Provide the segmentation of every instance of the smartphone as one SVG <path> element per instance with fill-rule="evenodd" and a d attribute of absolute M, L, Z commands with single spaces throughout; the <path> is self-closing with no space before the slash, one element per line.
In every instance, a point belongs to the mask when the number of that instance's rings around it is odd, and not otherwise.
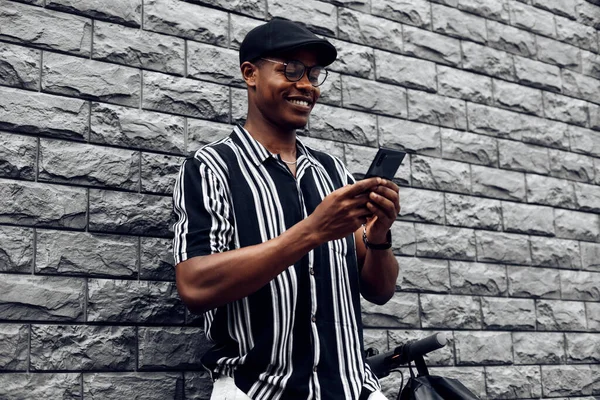
<path fill-rule="evenodd" d="M 381 177 L 388 180 L 392 180 L 403 160 L 406 154 L 405 152 L 386 148 L 379 148 L 377 153 L 365 175 L 365 178 L 374 177 Z"/>

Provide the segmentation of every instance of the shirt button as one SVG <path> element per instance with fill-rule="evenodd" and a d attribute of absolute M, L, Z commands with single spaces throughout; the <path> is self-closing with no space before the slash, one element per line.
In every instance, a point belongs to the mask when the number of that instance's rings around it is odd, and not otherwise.
<path fill-rule="evenodd" d="M 314 275 L 314 270 L 311 266 L 309 269 L 309 273 L 312 275 Z"/>
<path fill-rule="evenodd" d="M 313 368 L 313 372 L 315 372 L 316 374 L 317 370 L 317 366 L 314 366 Z"/>
<path fill-rule="evenodd" d="M 316 316 L 314 315 L 312 315 L 311 320 L 313 323 L 316 322 Z"/>

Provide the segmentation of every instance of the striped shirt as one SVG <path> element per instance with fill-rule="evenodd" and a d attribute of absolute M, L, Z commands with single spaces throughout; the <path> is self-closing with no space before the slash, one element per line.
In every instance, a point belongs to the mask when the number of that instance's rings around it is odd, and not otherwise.
<path fill-rule="evenodd" d="M 363 399 L 381 386 L 364 361 L 359 285 L 359 275 L 354 238 L 353 233 L 345 238 L 325 243 L 311 251 L 258 291 L 244 298 L 204 313 L 205 335 L 216 344 L 203 358 L 203 363 L 211 372 L 233 376 L 237 386 L 251 398 L 263 400 L 280 399 Z M 200 149 L 183 163 L 174 190 L 174 208 L 178 218 L 174 226 L 174 254 L 176 264 L 195 256 L 203 256 L 262 243 L 278 236 L 309 215 L 329 193 L 355 180 L 336 157 L 309 148 L 297 140 L 297 169 L 295 178 L 278 155 L 272 154 L 241 126 L 236 126 L 230 136 Z"/>

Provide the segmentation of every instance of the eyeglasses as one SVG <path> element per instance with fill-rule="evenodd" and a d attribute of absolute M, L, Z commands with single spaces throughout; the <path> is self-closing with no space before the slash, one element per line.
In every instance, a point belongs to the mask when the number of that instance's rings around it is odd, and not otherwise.
<path fill-rule="evenodd" d="M 300 81 L 306 72 L 306 73 L 311 84 L 315 87 L 322 85 L 326 79 L 328 74 L 327 70 L 323 67 L 318 65 L 308 67 L 298 60 L 294 60 L 287 62 L 283 62 L 264 58 L 260 58 L 263 60 L 284 65 L 284 76 L 291 82 L 295 82 Z"/>

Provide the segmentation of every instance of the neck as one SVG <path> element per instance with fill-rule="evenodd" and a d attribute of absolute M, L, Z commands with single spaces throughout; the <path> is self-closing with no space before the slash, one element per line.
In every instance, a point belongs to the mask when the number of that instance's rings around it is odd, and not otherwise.
<path fill-rule="evenodd" d="M 249 116 L 244 126 L 244 127 L 250 134 L 268 150 L 274 154 L 280 154 L 283 159 L 292 161 L 296 159 L 296 136 L 295 129 L 287 130 L 282 129 L 263 119 L 258 120 Z"/>

